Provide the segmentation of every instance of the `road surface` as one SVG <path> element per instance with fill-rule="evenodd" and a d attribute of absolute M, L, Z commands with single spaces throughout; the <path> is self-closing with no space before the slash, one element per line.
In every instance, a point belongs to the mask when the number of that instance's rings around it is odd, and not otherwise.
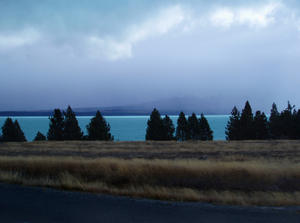
<path fill-rule="evenodd" d="M 125 223 L 142 223 L 146 222 L 165 223 L 173 223 L 182 222 L 191 223 L 195 222 L 200 223 L 212 223 L 216 222 L 229 223 L 241 222 L 272 223 L 282 222 L 287 223 L 300 222 L 300 207 L 284 208 L 239 207 L 225 206 L 221 206 L 199 203 L 177 203 L 147 200 L 145 199 L 133 199 L 125 197 L 119 197 L 104 195 L 97 195 L 75 192 L 67 192 L 50 189 L 3 184 L 0 184 L 0 222 L 9 223 L 47 223 L 62 222 L 79 223 L 98 222 L 104 223 L 111 222 L 116 223 L 120 222 Z"/>

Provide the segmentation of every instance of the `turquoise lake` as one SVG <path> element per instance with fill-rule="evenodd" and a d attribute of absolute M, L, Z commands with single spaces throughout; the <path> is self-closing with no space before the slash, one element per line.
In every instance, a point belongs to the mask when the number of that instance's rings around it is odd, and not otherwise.
<path fill-rule="evenodd" d="M 149 116 L 105 116 L 106 120 L 111 126 L 111 132 L 114 137 L 115 141 L 141 141 L 145 140 L 145 134 L 147 125 L 147 121 L 149 118 Z M 49 127 L 49 117 L 27 117 L 12 117 L 13 119 L 17 119 L 28 141 L 32 141 L 36 135 L 37 131 L 39 131 L 46 135 Z M 229 115 L 205 115 L 208 121 L 213 132 L 214 140 L 225 140 L 225 128 L 229 118 Z M 77 119 L 82 130 L 86 135 L 86 125 L 89 123 L 92 116 L 78 116 Z M 173 122 L 175 127 L 176 127 L 177 120 L 178 116 L 170 116 Z M 2 127 L 6 118 L 7 117 L 0 117 L 0 126 Z"/>

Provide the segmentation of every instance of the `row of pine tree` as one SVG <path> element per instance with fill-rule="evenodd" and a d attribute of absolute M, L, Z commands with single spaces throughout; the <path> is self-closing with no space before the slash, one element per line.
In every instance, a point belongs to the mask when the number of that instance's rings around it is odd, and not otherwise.
<path fill-rule="evenodd" d="M 296 110 L 295 107 L 290 105 L 289 101 L 287 107 L 283 111 L 279 112 L 275 103 L 273 103 L 271 110 L 269 120 L 264 113 L 260 111 L 256 111 L 254 116 L 249 102 L 247 101 L 241 113 L 239 111 L 235 106 L 233 109 L 225 131 L 227 141 L 228 140 L 249 140 L 278 139 L 300 139 L 300 109 Z"/>
<path fill-rule="evenodd" d="M 177 125 L 176 132 L 172 121 L 167 114 L 163 119 L 158 110 L 154 108 L 147 123 L 146 137 L 145 135 L 146 140 L 176 140 L 180 141 L 193 140 L 213 140 L 213 133 L 203 113 L 199 119 L 197 117 L 194 112 L 187 120 L 185 114 L 181 112 L 177 121 Z M 57 141 L 64 140 L 113 140 L 113 137 L 110 132 L 110 126 L 98 110 L 96 114 L 91 120 L 90 123 L 86 126 L 88 135 L 84 136 L 79 125 L 75 114 L 69 105 L 66 111 L 62 111 L 59 109 L 55 109 L 52 116 L 48 118 L 50 119 L 49 129 L 46 137 L 40 132 L 38 132 L 34 140 L 36 141 L 49 140 L 53 140 Z M 3 135 L 2 136 L 2 141 L 26 141 L 24 134 L 17 120 L 13 122 L 12 118 L 7 118 L 2 128 Z"/>
<path fill-rule="evenodd" d="M 273 103 L 269 118 L 262 112 L 257 110 L 254 116 L 250 104 L 247 100 L 241 114 L 236 107 L 233 108 L 225 131 L 226 140 L 248 140 L 279 139 L 300 139 L 300 109 L 296 110 L 290 103 L 283 111 L 279 112 L 275 103 Z M 176 140 L 180 141 L 193 140 L 213 140 L 213 133 L 206 118 L 202 113 L 199 119 L 194 112 L 188 119 L 183 112 L 179 113 L 176 130 L 172 121 L 168 115 L 162 118 L 158 110 L 154 108 L 147 123 L 145 140 Z M 114 140 L 110 132 L 110 126 L 98 110 L 96 114 L 90 121 L 90 123 L 86 126 L 88 134 L 84 135 L 79 125 L 75 114 L 69 105 L 66 111 L 62 111 L 59 109 L 55 109 L 52 116 L 49 117 L 50 121 L 47 137 L 38 132 L 35 138 L 36 141 L 43 140 Z M 7 118 L 2 128 L 2 132 L 1 141 L 26 141 L 25 136 L 17 120 L 13 121 L 11 118 Z"/>
<path fill-rule="evenodd" d="M 63 140 L 114 140 L 110 132 L 110 125 L 106 121 L 99 111 L 97 111 L 96 115 L 91 119 L 90 123 L 86 126 L 88 135 L 84 135 L 79 126 L 78 121 L 75 114 L 69 105 L 66 111 L 62 111 L 59 109 L 54 109 L 53 116 L 49 117 L 50 121 L 47 137 L 39 132 L 37 134 L 34 140 L 36 141 L 49 140 L 54 140 L 58 141 Z M 14 141 L 21 142 L 26 141 L 24 134 L 19 125 L 18 120 L 14 121 L 10 118 L 7 118 L 2 128 L 2 135 L 1 140 L 8 142 Z"/>
<path fill-rule="evenodd" d="M 207 120 L 202 113 L 200 118 L 198 119 L 194 112 L 187 120 L 185 115 L 182 111 L 179 115 L 177 122 L 176 132 L 172 121 L 167 114 L 163 119 L 158 110 L 154 108 L 147 123 L 146 140 L 176 140 L 180 141 L 193 140 L 213 140 L 213 131 L 211 130 Z"/>

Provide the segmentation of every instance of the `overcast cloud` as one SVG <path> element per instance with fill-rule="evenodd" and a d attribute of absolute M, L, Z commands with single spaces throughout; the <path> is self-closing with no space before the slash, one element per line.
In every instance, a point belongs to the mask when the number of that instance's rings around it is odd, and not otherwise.
<path fill-rule="evenodd" d="M 247 98 L 257 107 L 268 110 L 274 100 L 282 107 L 289 100 L 300 107 L 300 72 L 300 4 L 292 0 L 282 1 L 276 0 L 244 1 L 198 1 L 194 0 L 182 1 L 148 1 L 128 0 L 108 1 L 51 0 L 45 1 L 0 1 L 0 110 L 30 109 L 45 109 L 57 107 L 65 107 L 68 103 L 75 107 L 106 106 L 131 104 L 178 96 L 189 96 L 203 98 L 221 98 L 233 104 L 242 104 Z"/>

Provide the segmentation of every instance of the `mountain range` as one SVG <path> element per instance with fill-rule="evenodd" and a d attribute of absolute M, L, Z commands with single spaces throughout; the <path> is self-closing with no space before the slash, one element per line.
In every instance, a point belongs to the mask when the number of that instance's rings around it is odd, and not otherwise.
<path fill-rule="evenodd" d="M 229 114 L 232 108 L 232 104 L 227 103 L 223 100 L 214 97 L 208 98 L 186 97 L 172 97 L 174 98 L 169 98 L 152 101 L 143 103 L 121 106 L 99 107 L 91 107 L 73 108 L 76 114 L 80 116 L 87 116 L 94 115 L 97 110 L 100 110 L 103 115 L 119 116 L 126 115 L 149 115 L 154 108 L 158 109 L 162 115 L 168 114 L 169 115 L 178 115 L 182 111 L 186 114 L 190 114 L 194 112 L 198 114 L 202 113 L 211 115 L 218 114 Z M 0 116 L 48 116 L 52 114 L 53 110 L 28 110 L 24 111 L 0 111 Z"/>

